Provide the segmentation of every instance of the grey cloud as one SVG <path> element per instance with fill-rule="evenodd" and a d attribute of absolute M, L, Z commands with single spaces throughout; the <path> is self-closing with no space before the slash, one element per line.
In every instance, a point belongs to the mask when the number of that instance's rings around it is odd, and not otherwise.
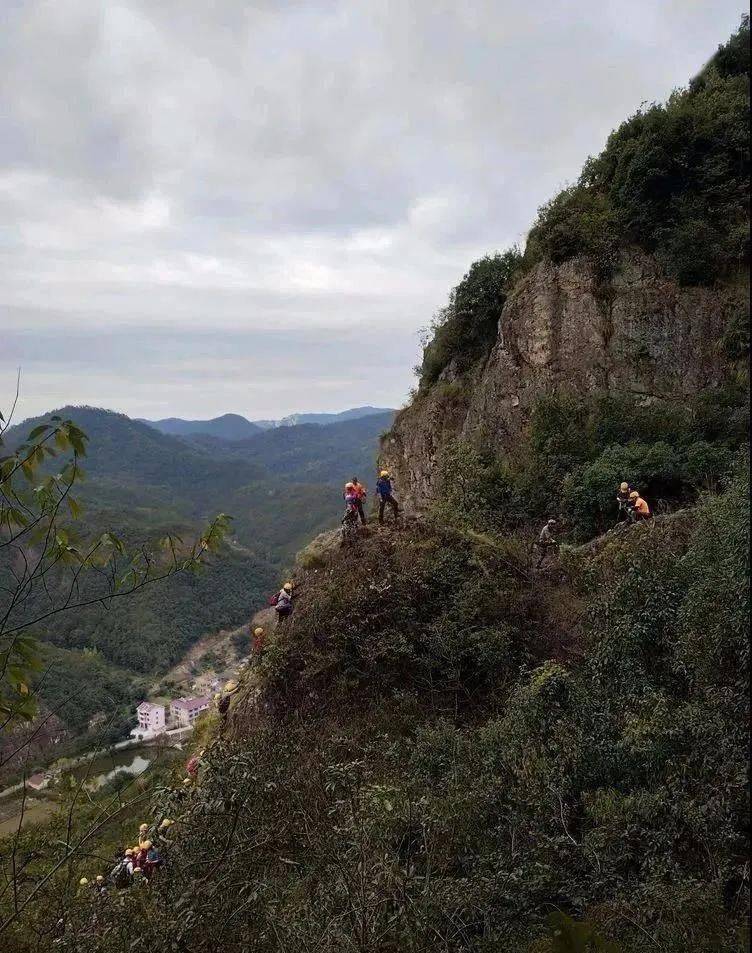
<path fill-rule="evenodd" d="M 312 347 L 309 329 L 342 357 L 343 379 L 363 382 L 357 403 L 369 401 L 381 378 L 347 341 L 353 328 L 372 346 L 374 326 L 411 343 L 393 393 L 405 395 L 418 346 L 416 334 L 477 255 L 523 240 L 538 206 L 577 174 L 586 155 L 598 151 L 611 128 L 645 101 L 663 97 L 690 76 L 739 21 L 738 4 L 640 0 L 628 6 L 616 0 L 533 2 L 402 0 L 263 2 L 240 0 L 121 0 L 31 0 L 5 5 L 0 88 L 0 214 L 7 226 L 0 236 L 0 302 L 6 326 L 48 339 L 81 332 L 85 362 L 87 336 L 132 329 L 133 340 L 158 343 L 181 326 L 198 355 L 202 330 L 234 340 L 237 348 L 249 347 L 253 335 L 271 327 L 285 333 L 297 348 Z M 170 368 L 162 368 L 160 385 L 152 390 L 157 412 L 196 414 L 190 391 L 172 385 Z M 132 394 L 123 366 L 107 387 L 107 399 L 124 408 Z M 89 382 L 101 382 L 116 356 L 112 348 L 91 355 Z M 289 411 L 308 406 L 304 375 L 290 375 L 298 394 L 277 395 Z M 0 339 L 0 371 L 11 373 L 10 347 Z M 68 401 L 86 387 L 73 377 Z"/>

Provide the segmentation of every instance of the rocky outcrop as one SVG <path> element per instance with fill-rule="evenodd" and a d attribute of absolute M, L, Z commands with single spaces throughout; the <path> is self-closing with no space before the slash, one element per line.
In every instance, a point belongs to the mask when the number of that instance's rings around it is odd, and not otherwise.
<path fill-rule="evenodd" d="M 654 259 L 637 250 L 624 253 L 613 277 L 604 284 L 591 261 L 578 258 L 557 266 L 545 261 L 527 275 L 508 299 L 500 317 L 497 340 L 487 357 L 462 376 L 451 363 L 442 373 L 438 382 L 397 416 L 392 431 L 382 440 L 382 462 L 390 466 L 407 507 L 418 508 L 433 496 L 435 457 L 448 442 L 459 438 L 501 454 L 511 452 L 527 425 L 533 404 L 543 394 L 564 390 L 584 394 L 596 391 L 628 392 L 646 401 L 681 398 L 722 382 L 730 369 L 719 343 L 730 315 L 748 300 L 748 288 L 737 283 L 718 288 L 682 287 L 665 275 Z"/>

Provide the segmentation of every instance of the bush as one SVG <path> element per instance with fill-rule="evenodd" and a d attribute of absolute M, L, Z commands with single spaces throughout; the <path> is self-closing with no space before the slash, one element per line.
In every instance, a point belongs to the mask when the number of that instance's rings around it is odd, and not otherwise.
<path fill-rule="evenodd" d="M 587 163 L 578 183 L 560 194 L 541 209 L 526 249 L 524 264 L 528 267 L 547 256 L 557 263 L 584 253 L 609 266 L 615 248 L 633 243 L 656 255 L 670 273 L 684 284 L 708 284 L 749 261 L 749 159 L 748 136 L 749 80 L 743 64 L 748 61 L 749 20 L 746 16 L 737 32 L 686 90 L 674 93 L 665 105 L 653 105 L 635 114 L 612 133 L 602 154 Z"/>
<path fill-rule="evenodd" d="M 420 372 L 420 388 L 433 384 L 450 362 L 455 361 L 459 372 L 465 371 L 491 347 L 496 337 L 500 315 L 508 293 L 519 270 L 521 259 L 520 251 L 515 247 L 504 252 L 486 256 L 473 263 L 465 276 L 451 293 L 449 303 L 438 315 L 432 327 L 433 337 L 425 347 Z"/>

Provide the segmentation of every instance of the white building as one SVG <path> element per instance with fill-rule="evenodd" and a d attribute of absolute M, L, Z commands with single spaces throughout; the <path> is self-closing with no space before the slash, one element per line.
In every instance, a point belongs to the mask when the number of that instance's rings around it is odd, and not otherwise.
<path fill-rule="evenodd" d="M 137 707 L 136 712 L 138 720 L 138 726 L 131 731 L 131 735 L 138 737 L 145 737 L 160 734 L 166 730 L 166 725 L 165 706 L 144 701 Z"/>
<path fill-rule="evenodd" d="M 191 727 L 198 715 L 210 708 L 210 698 L 205 696 L 176 699 L 170 703 L 170 715 L 173 726 Z"/>

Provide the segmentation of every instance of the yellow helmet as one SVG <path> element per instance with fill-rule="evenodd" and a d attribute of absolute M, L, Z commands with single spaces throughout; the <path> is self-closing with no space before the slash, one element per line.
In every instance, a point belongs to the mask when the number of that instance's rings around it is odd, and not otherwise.
<path fill-rule="evenodd" d="M 173 822 L 171 819 L 166 818 L 165 817 L 160 824 L 160 829 L 165 829 L 171 826 L 172 826 Z"/>
<path fill-rule="evenodd" d="M 229 693 L 235 691 L 238 686 L 236 680 L 229 680 L 224 687 L 224 691 Z"/>
<path fill-rule="evenodd" d="M 149 850 L 152 846 L 152 841 L 150 840 L 146 840 L 141 844 L 142 848 Z"/>
<path fill-rule="evenodd" d="M 192 779 L 189 777 L 187 777 L 182 780 L 183 785 L 188 785 L 192 783 Z"/>
<path fill-rule="evenodd" d="M 254 634 L 255 636 L 259 636 L 264 634 L 264 630 L 262 627 L 258 627 L 254 629 Z"/>
<path fill-rule="evenodd" d="M 293 583 L 290 581 L 286 581 L 288 582 L 285 582 L 282 588 L 286 591 L 291 591 L 293 587 Z"/>
<path fill-rule="evenodd" d="M 636 491 L 632 491 L 630 494 L 630 499 L 635 499 L 639 498 L 639 493 Z"/>
<path fill-rule="evenodd" d="M 96 882 L 99 883 L 103 883 L 105 879 L 103 875 L 102 876 L 101 874 L 96 876 Z"/>
<path fill-rule="evenodd" d="M 381 478 L 385 478 L 389 477 L 389 471 L 387 470 L 382 470 L 380 473 Z"/>
<path fill-rule="evenodd" d="M 627 482 L 622 482 L 620 485 L 620 491 L 625 492 L 629 490 L 629 486 Z"/>
<path fill-rule="evenodd" d="M 148 830 L 148 826 L 146 823 L 142 823 L 139 827 L 139 831 L 143 832 L 144 831 Z"/>
<path fill-rule="evenodd" d="M 79 881 L 80 886 L 84 886 L 88 885 L 89 881 L 86 877 L 82 877 Z"/>

